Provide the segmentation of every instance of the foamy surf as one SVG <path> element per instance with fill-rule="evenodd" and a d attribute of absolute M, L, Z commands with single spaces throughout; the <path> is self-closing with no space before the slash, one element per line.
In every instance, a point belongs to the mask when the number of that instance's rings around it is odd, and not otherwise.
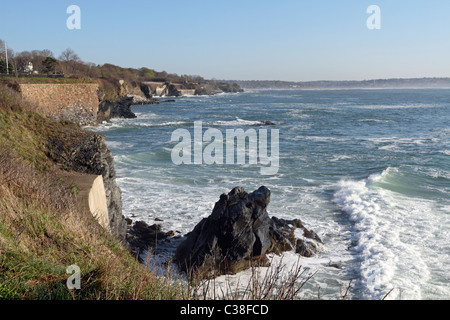
<path fill-rule="evenodd" d="M 347 299 L 381 299 L 388 293 L 387 299 L 437 299 L 450 297 L 450 226 L 449 173 L 449 92 L 444 90 L 406 91 L 376 90 L 372 91 L 275 91 L 265 90 L 236 95 L 178 98 L 175 103 L 132 107 L 138 119 L 114 119 L 112 123 L 90 129 L 104 134 L 114 156 L 119 185 L 121 189 L 125 215 L 137 220 L 161 224 L 164 230 L 172 230 L 183 236 L 203 218 L 209 215 L 220 194 L 239 185 L 251 191 L 265 184 L 274 195 L 268 209 L 271 216 L 288 219 L 299 218 L 319 235 L 325 244 L 323 250 L 315 257 L 302 259 L 299 264 L 317 274 L 301 289 L 301 298 L 340 299 L 340 290 L 353 280 Z M 169 155 L 174 145 L 170 138 L 173 131 L 179 128 L 190 129 L 195 121 L 203 120 L 204 128 L 217 126 L 220 130 L 240 128 L 246 130 L 266 120 L 274 121 L 280 132 L 280 171 L 273 177 L 261 177 L 253 166 L 225 165 L 221 166 L 195 165 L 174 166 Z M 297 263 L 297 255 L 289 252 L 284 254 L 283 262 L 289 265 Z"/>
<path fill-rule="evenodd" d="M 396 168 L 389 168 L 382 173 L 371 176 L 367 179 L 357 181 L 349 180 L 343 180 L 338 183 L 333 202 L 345 213 L 352 222 L 350 242 L 351 251 L 356 256 L 357 264 L 351 270 L 356 278 L 355 288 L 359 293 L 362 299 L 422 299 L 424 289 L 430 279 L 429 265 L 422 252 L 424 246 L 428 246 L 427 238 L 433 234 L 433 223 L 425 214 L 431 212 L 430 202 L 422 203 L 376 185 L 390 179 L 398 172 Z M 422 230 L 415 230 L 418 219 L 422 220 Z"/>
<path fill-rule="evenodd" d="M 221 126 L 252 126 L 263 125 L 264 123 L 263 121 L 245 120 L 238 117 L 236 117 L 235 120 L 221 121 L 216 121 L 212 123 L 212 125 Z"/>

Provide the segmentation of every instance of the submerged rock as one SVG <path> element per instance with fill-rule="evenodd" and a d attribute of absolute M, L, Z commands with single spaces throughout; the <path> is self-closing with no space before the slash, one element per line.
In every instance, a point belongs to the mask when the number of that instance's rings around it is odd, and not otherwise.
<path fill-rule="evenodd" d="M 250 262 L 256 260 L 263 262 L 267 261 L 266 255 L 270 253 L 280 254 L 285 251 L 294 250 L 301 255 L 310 256 L 315 253 L 321 240 L 315 233 L 304 228 L 300 220 L 287 221 L 275 218 L 270 218 L 267 212 L 267 207 L 270 202 L 270 190 L 263 186 L 249 194 L 241 187 L 234 188 L 229 194 L 221 195 L 220 200 L 216 203 L 212 213 L 208 218 L 203 219 L 177 248 L 175 260 L 183 271 L 191 271 L 199 268 L 204 277 L 217 276 L 223 274 L 233 274 L 250 267 Z M 296 239 L 295 234 L 297 229 L 303 230 L 303 239 Z"/>
<path fill-rule="evenodd" d="M 131 111 L 131 107 L 133 104 L 133 97 L 127 97 L 117 101 L 113 102 L 109 101 L 102 101 L 99 105 L 99 109 L 97 115 L 97 123 L 101 123 L 104 121 L 109 121 L 113 118 L 136 118 L 136 115 Z"/>
<path fill-rule="evenodd" d="M 273 126 L 277 124 L 271 121 L 265 120 L 264 121 L 260 121 L 260 123 L 256 125 L 262 125 Z"/>
<path fill-rule="evenodd" d="M 131 223 L 127 233 L 126 238 L 132 253 L 138 256 L 141 253 L 146 251 L 150 249 L 155 249 L 159 241 L 164 241 L 175 236 L 175 234 L 173 231 L 163 232 L 161 225 L 155 224 L 150 226 L 146 223 L 142 221 L 136 221 L 131 227 Z"/>

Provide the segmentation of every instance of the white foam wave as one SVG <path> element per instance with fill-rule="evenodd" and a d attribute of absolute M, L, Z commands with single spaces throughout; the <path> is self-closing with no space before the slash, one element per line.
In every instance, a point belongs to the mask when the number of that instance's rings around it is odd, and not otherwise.
<path fill-rule="evenodd" d="M 369 122 L 382 123 L 387 123 L 392 122 L 391 120 L 375 119 L 367 118 L 369 119 L 361 119 L 357 121 L 360 122 L 367 122 L 371 123 Z"/>
<path fill-rule="evenodd" d="M 421 286 L 429 279 L 429 270 L 421 255 L 421 251 L 417 246 L 417 238 L 421 238 L 420 234 L 411 234 L 409 227 L 412 222 L 408 220 L 411 212 L 410 202 L 401 205 L 390 192 L 373 186 L 374 182 L 379 182 L 397 170 L 389 168 L 382 173 L 371 176 L 367 179 L 357 181 L 345 180 L 339 182 L 333 201 L 342 211 L 346 213 L 353 224 L 350 241 L 351 241 L 352 251 L 359 261 L 359 265 L 353 270 L 357 278 L 356 288 L 363 299 L 381 299 L 397 284 L 402 291 L 402 298 L 422 299 Z M 393 294 L 393 298 L 399 297 Z M 408 272 L 407 276 L 403 273 Z M 415 280 L 411 281 L 412 276 Z"/>
<path fill-rule="evenodd" d="M 223 126 L 239 126 L 243 125 L 250 126 L 260 125 L 264 124 L 263 121 L 246 120 L 236 117 L 235 120 L 221 121 L 216 121 L 212 123 L 212 125 Z"/>
<path fill-rule="evenodd" d="M 344 160 L 348 160 L 353 158 L 352 156 L 348 155 L 333 155 L 333 157 L 328 161 L 335 162 Z"/>

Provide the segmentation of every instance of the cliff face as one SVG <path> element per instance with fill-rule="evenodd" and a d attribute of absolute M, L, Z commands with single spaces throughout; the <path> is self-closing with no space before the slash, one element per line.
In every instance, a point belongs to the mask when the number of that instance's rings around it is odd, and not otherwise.
<path fill-rule="evenodd" d="M 125 239 L 127 225 L 122 213 L 121 191 L 116 182 L 116 174 L 113 162 L 113 157 L 106 145 L 104 136 L 93 133 L 88 135 L 72 147 L 72 170 L 79 172 L 100 175 L 102 176 L 105 190 L 109 219 L 111 233 L 121 240 Z"/>
<path fill-rule="evenodd" d="M 37 112 L 55 121 L 67 120 L 84 126 L 95 125 L 114 118 L 136 118 L 135 114 L 131 110 L 132 105 L 153 104 L 159 104 L 158 100 L 152 97 L 161 96 L 178 97 L 188 95 L 213 95 L 219 93 L 243 92 L 238 85 L 221 82 L 210 81 L 200 84 L 192 82 L 173 83 L 168 81 L 164 82 L 143 82 L 135 81 L 129 82 L 122 80 L 95 80 L 96 83 L 92 83 L 92 78 L 88 84 L 76 79 L 71 83 L 20 83 L 14 80 L 8 80 L 8 85 L 19 91 L 24 99 L 36 107 Z"/>
<path fill-rule="evenodd" d="M 79 173 L 102 176 L 106 197 L 106 203 L 108 211 L 109 225 L 111 233 L 122 242 L 125 238 L 127 226 L 125 219 L 122 214 L 122 208 L 121 191 L 116 182 L 116 174 L 113 162 L 113 157 L 106 145 L 104 136 L 78 128 L 78 130 L 63 127 L 58 134 L 53 136 L 48 142 L 50 151 L 50 157 L 64 168 L 69 168 L 74 171 Z"/>

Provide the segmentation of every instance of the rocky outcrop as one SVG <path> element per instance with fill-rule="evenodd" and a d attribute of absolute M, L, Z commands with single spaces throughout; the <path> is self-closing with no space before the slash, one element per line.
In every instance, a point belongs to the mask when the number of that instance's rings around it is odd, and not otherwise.
<path fill-rule="evenodd" d="M 266 255 L 270 253 L 278 254 L 285 251 L 294 250 L 301 255 L 310 256 L 316 252 L 321 240 L 315 233 L 304 228 L 300 220 L 287 221 L 275 218 L 270 218 L 267 212 L 267 207 L 270 202 L 270 190 L 264 186 L 249 194 L 242 188 L 238 187 L 233 189 L 229 194 L 223 194 L 215 205 L 212 214 L 207 218 L 203 219 L 177 248 L 175 260 L 183 271 L 199 269 L 204 277 L 216 276 L 221 274 L 236 273 L 249 267 L 252 260 L 266 261 Z M 301 238 L 297 239 L 299 233 Z"/>
<path fill-rule="evenodd" d="M 198 95 L 212 95 L 220 93 L 240 93 L 244 91 L 244 90 L 240 88 L 237 84 L 233 83 L 233 84 L 223 82 L 209 81 L 196 88 L 195 94 Z"/>
<path fill-rule="evenodd" d="M 123 98 L 115 102 L 107 101 L 101 101 L 99 105 L 97 116 L 97 122 L 101 123 L 105 121 L 108 122 L 113 118 L 122 118 L 131 119 L 136 118 L 136 116 L 131 109 L 133 105 L 159 104 L 158 100 L 151 98 L 146 98 L 139 95 L 130 95 Z"/>
<path fill-rule="evenodd" d="M 136 118 L 136 116 L 131 110 L 133 103 L 133 98 L 127 97 L 115 102 L 107 101 L 101 101 L 99 105 L 97 116 L 97 123 L 101 123 L 105 121 L 107 122 L 114 118 Z"/>
<path fill-rule="evenodd" d="M 136 257 L 140 258 L 140 253 L 143 253 L 149 250 L 156 250 L 156 248 L 161 241 L 165 241 L 173 237 L 176 234 L 172 231 L 163 232 L 161 225 L 155 224 L 150 226 L 146 223 L 142 221 L 137 221 L 132 226 L 131 224 L 127 232 L 126 239 L 129 245 L 131 251 Z"/>
<path fill-rule="evenodd" d="M 208 81 L 208 80 L 201 83 L 191 82 L 174 83 L 169 81 L 151 81 L 143 82 L 143 85 L 147 87 L 148 91 L 151 95 L 159 97 L 166 96 L 173 97 L 177 97 L 189 95 L 213 95 L 221 93 L 238 93 L 243 91 L 238 85 L 234 83 L 232 84 L 224 82 L 220 82 L 212 80 Z"/>
<path fill-rule="evenodd" d="M 120 239 L 124 239 L 126 232 L 126 222 L 122 214 L 122 210 L 121 191 L 116 182 L 116 174 L 113 162 L 113 157 L 106 145 L 104 136 L 95 133 L 87 135 L 79 144 L 74 145 L 71 155 L 73 163 L 72 170 L 93 174 L 102 175 L 106 194 L 110 228 L 113 235 Z"/>
<path fill-rule="evenodd" d="M 161 97 L 163 96 L 167 96 L 168 94 L 168 87 L 167 89 L 168 83 L 165 81 L 146 81 L 148 82 L 143 82 L 143 85 L 147 87 L 148 92 L 153 96 Z"/>
<path fill-rule="evenodd" d="M 121 191 L 116 182 L 116 174 L 113 162 L 113 157 L 105 143 L 105 136 L 85 130 L 74 125 L 69 124 L 58 129 L 59 131 L 48 141 L 49 157 L 57 163 L 64 169 L 68 169 L 79 173 L 102 176 L 106 198 L 106 202 L 108 213 L 108 221 L 111 233 L 117 238 L 123 241 L 125 240 L 127 225 L 122 213 Z"/>

